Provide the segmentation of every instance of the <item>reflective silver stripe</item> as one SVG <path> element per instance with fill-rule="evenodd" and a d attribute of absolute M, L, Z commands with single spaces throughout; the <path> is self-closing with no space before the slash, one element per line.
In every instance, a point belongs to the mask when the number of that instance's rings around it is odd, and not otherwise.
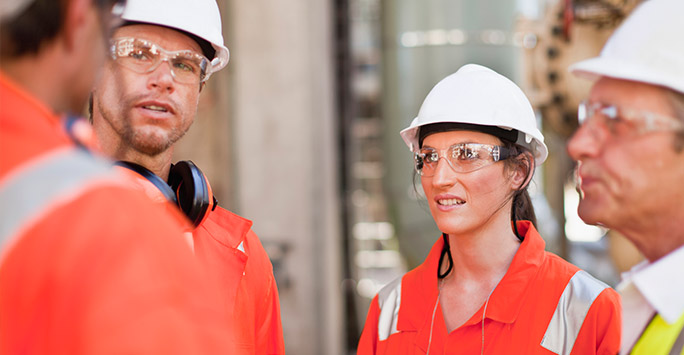
<path fill-rule="evenodd" d="M 80 149 L 74 148 L 68 148 L 41 157 L 32 162 L 22 166 L 20 171 L 14 172 L 4 180 L 0 186 L 0 250 L 5 249 L 11 237 L 15 236 L 32 218 L 38 215 L 56 202 L 72 197 L 79 189 L 83 190 L 84 184 L 100 177 L 111 176 L 111 167 L 108 162 L 94 158 L 88 153 Z"/>
<path fill-rule="evenodd" d="M 608 288 L 607 285 L 593 277 L 585 271 L 580 270 L 571 278 L 559 300 L 556 309 L 547 329 L 540 345 L 546 349 L 558 355 L 570 355 L 582 325 L 591 306 L 595 300 L 604 289 Z"/>
<path fill-rule="evenodd" d="M 378 320 L 378 336 L 380 341 L 385 340 L 392 334 L 398 333 L 397 326 L 398 314 L 401 304 L 401 283 L 402 279 L 401 277 L 384 286 L 378 294 L 378 301 L 380 310 L 380 314 Z"/>

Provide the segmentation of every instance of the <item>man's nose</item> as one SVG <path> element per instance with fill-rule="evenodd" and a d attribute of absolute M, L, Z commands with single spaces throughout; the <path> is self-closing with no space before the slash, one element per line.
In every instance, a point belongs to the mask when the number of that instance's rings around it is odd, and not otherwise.
<path fill-rule="evenodd" d="M 166 59 L 160 59 L 161 62 L 157 65 L 157 67 L 148 74 L 148 86 L 155 89 L 164 91 L 173 92 L 175 88 L 174 78 L 172 66 L 172 63 Z"/>
<path fill-rule="evenodd" d="M 578 161 L 584 157 L 588 157 L 595 156 L 600 151 L 600 147 L 605 137 L 605 133 L 599 128 L 589 122 L 580 125 L 567 143 L 567 151 L 569 155 L 574 161 Z"/>

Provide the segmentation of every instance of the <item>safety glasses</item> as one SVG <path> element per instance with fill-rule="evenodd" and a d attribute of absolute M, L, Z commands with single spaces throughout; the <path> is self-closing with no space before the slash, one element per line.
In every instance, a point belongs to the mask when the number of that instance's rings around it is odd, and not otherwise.
<path fill-rule="evenodd" d="M 112 59 L 122 66 L 131 70 L 137 73 L 144 74 L 154 71 L 162 62 L 167 62 L 171 69 L 172 76 L 176 82 L 186 84 L 198 84 L 207 80 L 211 73 L 211 62 L 205 57 L 197 53 L 190 50 L 169 51 L 151 42 L 142 39 L 128 37 L 113 39 L 111 45 L 111 53 Z"/>
<path fill-rule="evenodd" d="M 656 131 L 679 131 L 684 130 L 684 123 L 676 118 L 662 115 L 646 111 L 635 110 L 597 102 L 591 102 L 585 100 L 580 103 L 578 110 L 578 120 L 581 125 L 591 125 L 604 128 L 614 136 L 626 136 Z"/>
<path fill-rule="evenodd" d="M 414 156 L 415 168 L 418 174 L 425 177 L 430 177 L 434 175 L 438 166 L 439 160 L 443 157 L 454 171 L 458 173 L 467 173 L 475 171 L 511 157 L 511 151 L 502 146 L 474 143 L 459 143 L 451 146 L 443 150 L 438 150 L 434 148 L 428 147 L 421 148 Z"/>

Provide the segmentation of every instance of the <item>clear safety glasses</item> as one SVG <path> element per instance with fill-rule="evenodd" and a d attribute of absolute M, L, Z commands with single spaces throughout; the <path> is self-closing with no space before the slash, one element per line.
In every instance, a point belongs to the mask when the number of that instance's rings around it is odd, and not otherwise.
<path fill-rule="evenodd" d="M 634 110 L 597 102 L 591 102 L 585 100 L 580 103 L 578 110 L 578 120 L 581 126 L 590 124 L 607 129 L 614 136 L 625 136 L 656 131 L 679 131 L 684 130 L 684 123 L 676 118 L 662 115 L 646 111 Z"/>
<path fill-rule="evenodd" d="M 177 83 L 190 84 L 199 83 L 207 80 L 211 73 L 211 62 L 205 57 L 190 50 L 169 51 L 164 49 L 156 44 L 142 39 L 126 37 L 125 38 L 112 39 L 111 50 L 112 59 L 124 67 L 141 74 L 152 72 L 164 61 L 168 62 L 171 69 L 172 76 Z"/>
<path fill-rule="evenodd" d="M 429 177 L 434 176 L 440 159 L 444 157 L 448 164 L 455 172 L 462 173 L 468 173 L 478 170 L 502 160 L 508 159 L 511 155 L 510 150 L 502 146 L 474 143 L 461 143 L 453 145 L 446 149 L 440 150 L 428 147 L 421 148 L 418 152 L 414 154 L 415 168 L 418 174 L 425 177 Z"/>

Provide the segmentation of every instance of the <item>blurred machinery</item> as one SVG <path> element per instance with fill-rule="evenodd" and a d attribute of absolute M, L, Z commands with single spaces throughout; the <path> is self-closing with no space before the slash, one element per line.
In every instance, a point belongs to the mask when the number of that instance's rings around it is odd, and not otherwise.
<path fill-rule="evenodd" d="M 565 227 L 556 252 L 608 282 L 617 283 L 617 274 L 639 261 L 641 257 L 631 243 L 626 243 L 622 237 L 609 232 L 606 238 L 599 239 L 606 231 L 586 228 L 576 215 L 574 170 L 574 165 L 565 152 L 565 143 L 577 127 L 576 115 L 578 103 L 588 95 L 591 82 L 572 76 L 566 69 L 574 62 L 597 55 L 613 31 L 641 0 L 557 0 L 547 2 L 539 18 L 519 17 L 515 25 L 517 33 L 522 33 L 523 65 L 523 77 L 520 83 L 543 120 L 543 130 L 550 149 L 550 158 L 544 165 L 544 193 L 558 224 Z M 605 266 L 606 260 L 612 260 L 612 265 Z M 606 268 L 613 268 L 613 272 L 608 272 Z"/>
<path fill-rule="evenodd" d="M 636 0 L 559 0 L 547 3 L 541 18 L 535 19 L 521 16 L 516 23 L 516 31 L 523 34 L 522 46 L 524 55 L 523 79 L 521 83 L 535 108 L 541 110 L 546 130 L 555 132 L 565 138 L 569 137 L 576 127 L 576 107 L 587 94 L 590 85 L 588 81 L 573 77 L 566 69 L 573 63 L 598 54 L 603 45 L 615 28 L 631 10 Z"/>

